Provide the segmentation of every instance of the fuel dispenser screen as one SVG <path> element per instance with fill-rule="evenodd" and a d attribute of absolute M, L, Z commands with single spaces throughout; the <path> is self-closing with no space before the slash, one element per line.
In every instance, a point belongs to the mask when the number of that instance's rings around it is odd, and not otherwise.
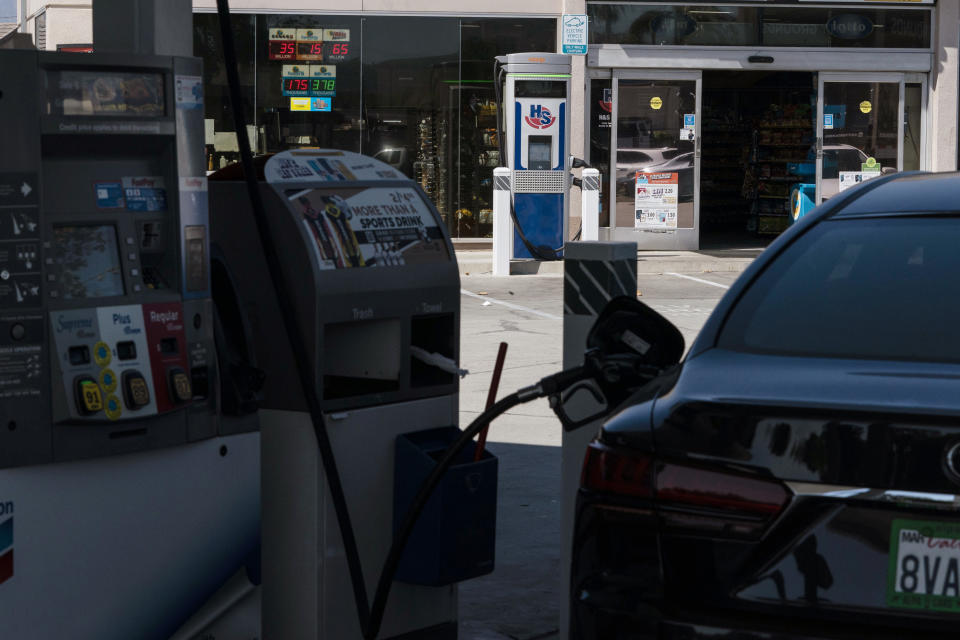
<path fill-rule="evenodd" d="M 116 232 L 113 225 L 99 226 L 55 226 L 53 232 L 55 251 L 55 261 L 61 268 L 62 293 L 64 299 L 96 298 L 124 295 L 124 291 Z"/>
<path fill-rule="evenodd" d="M 361 187 L 351 188 L 342 186 L 334 189 L 291 190 L 286 193 L 289 204 L 302 218 L 304 224 L 313 238 L 321 269 L 331 269 L 447 262 L 450 258 L 443 233 L 431 211 L 416 190 L 408 187 Z"/>
<path fill-rule="evenodd" d="M 165 107 L 163 74 L 96 71 L 50 71 L 47 75 L 47 115 L 78 116 L 106 116 L 161 117 L 165 116 Z"/>

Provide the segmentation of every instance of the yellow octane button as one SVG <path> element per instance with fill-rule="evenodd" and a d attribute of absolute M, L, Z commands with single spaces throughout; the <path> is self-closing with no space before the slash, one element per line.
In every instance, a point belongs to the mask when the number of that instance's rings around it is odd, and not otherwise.
<path fill-rule="evenodd" d="M 104 369 L 100 375 L 100 385 L 105 393 L 110 394 L 114 392 L 118 385 L 116 374 L 110 369 Z"/>
<path fill-rule="evenodd" d="M 92 380 L 82 380 L 79 385 L 79 390 L 82 412 L 88 415 L 95 413 L 103 409 L 103 401 L 100 389 L 96 382 Z"/>
<path fill-rule="evenodd" d="M 120 418 L 122 414 L 122 405 L 118 397 L 111 394 L 107 396 L 104 412 L 108 419 L 112 420 L 116 420 Z"/>
<path fill-rule="evenodd" d="M 95 344 L 93 351 L 94 360 L 98 366 L 103 367 L 107 366 L 111 362 L 112 356 L 110 348 L 106 343 L 101 341 Z"/>

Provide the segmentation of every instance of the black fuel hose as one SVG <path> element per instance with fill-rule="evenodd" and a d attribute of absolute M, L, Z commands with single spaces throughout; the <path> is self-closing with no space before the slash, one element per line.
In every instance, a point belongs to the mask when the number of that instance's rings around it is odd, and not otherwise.
<path fill-rule="evenodd" d="M 244 115 L 235 45 L 230 22 L 229 0 L 217 0 L 218 17 L 232 109 L 245 180 L 263 252 L 299 376 L 301 391 L 308 408 L 344 546 L 344 551 L 350 574 L 360 626 L 366 636 L 366 624 L 369 619 L 369 606 L 359 553 L 340 476 L 315 387 L 311 382 L 313 371 L 308 354 L 313 353 L 307 346 L 297 325 L 295 310 L 292 303 L 293 297 L 282 274 L 282 267 L 275 251 L 271 250 L 271 230 L 257 179 Z"/>

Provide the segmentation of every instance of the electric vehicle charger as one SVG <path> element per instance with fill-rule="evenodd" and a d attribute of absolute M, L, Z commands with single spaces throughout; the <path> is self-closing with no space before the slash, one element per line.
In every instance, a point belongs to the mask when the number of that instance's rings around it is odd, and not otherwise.
<path fill-rule="evenodd" d="M 548 246 L 536 246 L 529 240 L 516 213 L 513 194 L 511 192 L 510 203 L 510 215 L 517 233 L 527 250 L 534 256 L 545 261 L 554 261 L 563 259 L 558 255 L 563 250 L 562 246 L 555 249 Z M 502 98 L 501 79 L 503 70 L 499 61 L 495 59 L 493 69 L 495 80 L 494 86 L 495 96 L 498 146 L 502 150 L 506 148 L 502 129 L 502 121 L 501 106 Z M 505 155 L 502 151 L 499 155 L 499 167 L 506 167 Z"/>
<path fill-rule="evenodd" d="M 551 406 L 566 430 L 575 429 L 601 418 L 626 399 L 628 395 L 660 373 L 664 363 L 675 362 L 683 351 L 683 338 L 667 321 L 635 299 L 623 298 L 613 300 L 601 314 L 590 337 L 584 365 L 554 374 L 503 398 L 476 418 L 438 459 L 434 468 L 420 487 L 395 533 L 381 570 L 371 605 L 362 569 L 356 535 L 349 513 L 342 481 L 316 387 L 310 383 L 312 372 L 308 349 L 297 322 L 290 289 L 282 275 L 280 259 L 272 249 L 272 232 L 259 186 L 243 113 L 234 42 L 230 28 L 228 0 L 218 0 L 217 5 L 231 101 L 247 192 L 268 271 L 296 367 L 302 395 L 306 403 L 342 540 L 361 632 L 364 638 L 372 640 L 379 635 L 391 590 L 404 549 L 427 502 L 445 474 L 463 449 L 496 418 L 515 406 L 543 397 L 549 397 Z M 589 416 L 571 417 L 566 410 L 567 398 L 581 388 L 587 388 L 598 401 L 597 410 Z M 632 330 L 643 335 L 644 350 L 636 350 L 637 341 L 629 339 Z"/>

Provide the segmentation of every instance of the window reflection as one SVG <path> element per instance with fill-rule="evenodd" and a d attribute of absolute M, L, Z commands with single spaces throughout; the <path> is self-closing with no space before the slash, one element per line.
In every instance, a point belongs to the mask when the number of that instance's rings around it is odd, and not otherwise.
<path fill-rule="evenodd" d="M 547 51 L 555 49 L 556 19 L 479 18 L 475 19 L 387 16 L 331 16 L 280 14 L 233 14 L 232 21 L 251 141 L 256 153 L 271 153 L 292 148 L 321 146 L 360 152 L 380 159 L 415 180 L 436 204 L 454 237 L 490 236 L 492 232 L 492 171 L 499 164 L 492 71 L 493 56 L 525 51 Z M 239 161 L 216 15 L 194 14 L 194 53 L 204 59 L 204 76 L 208 171 Z M 296 111 L 283 88 L 284 68 L 297 64 L 297 73 L 313 73 L 310 67 L 324 65 L 327 78 L 334 74 L 336 95 L 329 97 L 329 111 Z M 314 38 L 337 37 L 317 47 L 318 53 L 293 48 L 301 45 L 295 34 L 291 43 L 270 41 L 277 29 L 314 31 Z"/>
<path fill-rule="evenodd" d="M 770 46 L 904 48 L 930 49 L 931 44 L 931 11 L 927 9 L 872 9 L 856 7 L 738 7 L 726 5 L 641 5 L 593 3 L 587 6 L 591 42 L 605 44 L 733 46 Z"/>

